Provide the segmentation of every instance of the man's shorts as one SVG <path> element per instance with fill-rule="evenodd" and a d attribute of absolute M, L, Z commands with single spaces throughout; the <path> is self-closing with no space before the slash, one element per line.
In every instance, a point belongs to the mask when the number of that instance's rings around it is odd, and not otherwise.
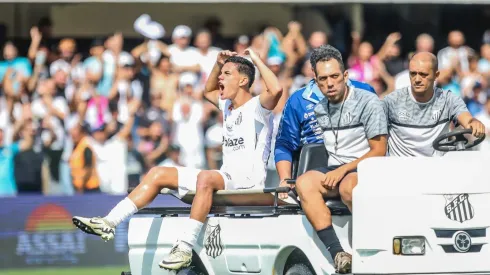
<path fill-rule="evenodd" d="M 176 197 L 181 198 L 185 196 L 189 191 L 196 191 L 196 187 L 198 175 L 202 170 L 200 169 L 185 167 L 176 167 L 178 174 L 178 190 L 172 192 Z M 258 188 L 263 188 L 263 182 L 261 187 L 259 182 L 254 182 L 244 177 L 237 176 L 233 176 L 229 173 L 219 170 L 210 170 L 218 172 L 222 176 L 224 183 L 225 190 L 253 189 Z"/>
<path fill-rule="evenodd" d="M 332 165 L 334 166 L 320 167 L 312 169 L 313 171 L 317 171 L 325 174 L 334 170 L 335 170 L 341 166 L 339 165 Z M 357 172 L 357 168 L 353 170 L 346 173 L 346 175 L 350 173 Z"/>

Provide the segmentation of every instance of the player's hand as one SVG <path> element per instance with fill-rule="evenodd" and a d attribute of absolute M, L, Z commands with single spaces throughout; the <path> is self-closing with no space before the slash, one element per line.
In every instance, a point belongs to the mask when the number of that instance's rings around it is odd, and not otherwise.
<path fill-rule="evenodd" d="M 217 59 L 217 62 L 221 65 L 223 65 L 227 59 L 233 56 L 236 56 L 237 54 L 236 52 L 228 51 L 230 50 L 227 50 L 219 52 Z"/>
<path fill-rule="evenodd" d="M 279 185 L 279 187 L 291 187 L 289 188 L 293 189 L 295 185 L 293 184 L 288 184 L 286 180 L 282 180 Z M 288 198 L 288 194 L 286 193 L 279 193 L 278 195 L 279 199 L 286 199 Z"/>
<path fill-rule="evenodd" d="M 322 180 L 322 185 L 328 190 L 333 190 L 338 184 L 340 182 L 347 172 L 341 167 L 338 168 L 325 174 L 325 178 L 323 182 Z"/>
<path fill-rule="evenodd" d="M 247 48 L 244 52 L 245 55 L 249 55 L 253 62 L 254 61 L 260 59 L 260 56 L 256 53 L 250 48 Z"/>
<path fill-rule="evenodd" d="M 472 129 L 472 135 L 476 137 L 477 138 L 482 138 L 485 133 L 485 126 L 478 120 L 474 118 L 470 121 L 468 127 Z"/>

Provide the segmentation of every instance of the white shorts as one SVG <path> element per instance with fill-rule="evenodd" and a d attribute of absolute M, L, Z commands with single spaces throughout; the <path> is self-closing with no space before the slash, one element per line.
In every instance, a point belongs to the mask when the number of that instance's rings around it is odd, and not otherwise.
<path fill-rule="evenodd" d="M 178 174 L 178 189 L 171 193 L 177 197 L 181 198 L 185 196 L 189 191 L 196 191 L 196 187 L 198 175 L 202 170 L 200 169 L 185 167 L 176 167 Z M 225 189 L 226 190 L 252 189 L 257 188 L 263 188 L 263 183 L 261 186 L 258 182 L 254 184 L 254 182 L 248 179 L 243 177 L 233 176 L 226 172 L 219 170 L 211 170 L 219 173 L 222 177 L 224 181 Z"/>

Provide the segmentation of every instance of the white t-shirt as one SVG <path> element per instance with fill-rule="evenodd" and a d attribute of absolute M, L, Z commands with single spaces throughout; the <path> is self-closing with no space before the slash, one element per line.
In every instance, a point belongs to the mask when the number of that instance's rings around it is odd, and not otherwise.
<path fill-rule="evenodd" d="M 175 65 L 180 66 L 191 66 L 195 65 L 200 63 L 199 62 L 200 56 L 196 48 L 190 46 L 186 48 L 183 50 L 174 44 L 173 44 L 168 47 L 168 49 L 171 55 L 170 62 Z"/>
<path fill-rule="evenodd" d="M 139 80 L 135 80 L 129 81 L 123 80 L 116 83 L 119 95 L 118 108 L 118 121 L 125 123 L 129 117 L 128 98 L 134 98 L 138 100 L 141 100 L 143 92 L 143 86 Z"/>
<path fill-rule="evenodd" d="M 411 86 L 410 78 L 409 74 L 409 70 L 404 70 L 396 75 L 395 78 L 395 90 L 400 89 Z"/>
<path fill-rule="evenodd" d="M 255 96 L 243 105 L 236 109 L 231 108 L 231 100 L 219 100 L 219 107 L 222 111 L 224 120 L 223 137 L 223 164 L 220 170 L 229 173 L 236 182 L 235 185 L 239 188 L 250 188 L 264 185 L 266 177 L 266 166 L 271 150 L 271 143 L 273 128 L 273 121 L 272 112 L 262 107 L 258 96 Z"/>
<path fill-rule="evenodd" d="M 177 101 L 174 105 L 173 111 L 174 129 L 174 143 L 180 147 L 180 158 L 179 160 L 184 166 L 194 168 L 203 168 L 205 163 L 204 148 L 204 135 L 202 125 L 201 126 L 203 115 L 203 106 L 201 102 L 195 101 L 191 103 L 190 112 L 188 118 L 184 118 L 181 110 L 182 106 L 181 102 Z"/>
<path fill-rule="evenodd" d="M 51 149 L 56 150 L 62 150 L 64 145 L 65 133 L 62 121 L 58 118 L 53 115 L 50 117 L 50 121 L 53 126 L 53 131 L 56 137 L 50 137 L 51 133 L 49 132 L 43 132 L 40 138 L 45 139 L 52 138 L 55 140 L 51 145 Z M 32 102 L 31 109 L 33 116 L 41 122 L 48 114 L 48 110 L 42 99 L 38 98 Z M 61 112 L 66 116 L 69 114 L 69 109 L 68 105 L 66 101 L 63 97 L 58 96 L 58 97 L 53 98 L 52 104 L 55 109 Z"/>
<path fill-rule="evenodd" d="M 127 179 L 127 142 L 116 135 L 102 144 L 101 144 L 90 137 L 89 141 L 96 156 L 96 167 L 100 182 L 100 188 L 102 192 L 115 195 L 122 195 L 127 193 L 128 184 Z"/>
<path fill-rule="evenodd" d="M 198 62 L 201 68 L 201 76 L 204 78 L 200 80 L 202 81 L 206 81 L 212 70 L 217 59 L 217 57 L 221 49 L 214 47 L 210 47 L 207 52 L 208 53 L 204 54 L 198 50 L 197 49 L 198 58 Z"/>

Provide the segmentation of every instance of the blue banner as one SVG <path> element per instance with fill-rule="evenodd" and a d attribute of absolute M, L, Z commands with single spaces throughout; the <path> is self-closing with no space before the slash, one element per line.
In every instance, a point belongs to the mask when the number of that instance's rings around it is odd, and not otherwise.
<path fill-rule="evenodd" d="M 101 194 L 88 194 L 62 197 L 48 196 L 21 196 L 13 198 L 0 198 L 0 268 L 20 268 L 40 266 L 89 266 L 128 265 L 128 249 L 127 242 L 128 220 L 122 223 L 117 227 L 115 240 L 108 242 L 104 242 L 97 236 L 87 234 L 76 228 L 72 222 L 72 216 L 83 216 L 87 217 L 104 216 L 125 196 L 113 196 Z M 150 206 L 156 207 L 169 206 L 175 207 L 183 206 L 182 202 L 171 196 L 159 196 Z"/>

